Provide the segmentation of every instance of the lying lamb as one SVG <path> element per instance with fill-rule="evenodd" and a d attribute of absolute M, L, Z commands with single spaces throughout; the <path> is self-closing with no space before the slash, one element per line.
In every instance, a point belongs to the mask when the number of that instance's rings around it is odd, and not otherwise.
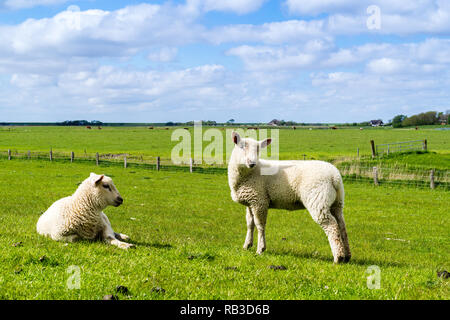
<path fill-rule="evenodd" d="M 118 246 L 120 248 L 127 249 L 135 245 L 124 242 L 130 238 L 127 235 L 115 233 L 112 228 L 108 218 L 102 211 L 109 205 L 117 207 L 121 205 L 123 201 L 111 178 L 104 175 L 99 175 L 91 173 L 89 178 L 82 182 L 74 194 L 56 201 L 46 212 L 42 214 L 37 223 L 37 232 L 42 235 L 49 236 L 54 240 L 72 242 L 81 239 L 85 239 L 89 240 L 100 239 L 110 244 Z"/>
<path fill-rule="evenodd" d="M 268 208 L 294 210 L 306 208 L 316 223 L 320 225 L 328 237 L 335 263 L 348 262 L 351 256 L 343 214 L 344 196 L 344 190 L 341 176 L 337 168 L 327 162 L 319 161 L 276 161 L 259 159 L 260 149 L 265 147 L 271 143 L 271 138 L 260 142 L 250 138 L 241 139 L 238 133 L 233 132 L 232 137 L 235 144 L 228 166 L 228 177 L 232 200 L 247 206 L 247 234 L 243 249 L 251 247 L 253 243 L 253 233 L 255 225 L 258 230 L 258 240 L 257 253 L 261 254 L 266 248 L 265 237 L 265 230 Z"/>

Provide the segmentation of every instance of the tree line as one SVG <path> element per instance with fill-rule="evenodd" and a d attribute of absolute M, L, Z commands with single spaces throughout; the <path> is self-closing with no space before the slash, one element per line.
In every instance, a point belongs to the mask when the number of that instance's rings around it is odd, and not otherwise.
<path fill-rule="evenodd" d="M 393 127 L 396 128 L 412 126 L 427 125 L 433 125 L 448 124 L 450 116 L 450 110 L 447 110 L 444 114 L 444 112 L 429 111 L 408 117 L 405 115 L 398 115 L 393 118 L 391 122 Z"/>

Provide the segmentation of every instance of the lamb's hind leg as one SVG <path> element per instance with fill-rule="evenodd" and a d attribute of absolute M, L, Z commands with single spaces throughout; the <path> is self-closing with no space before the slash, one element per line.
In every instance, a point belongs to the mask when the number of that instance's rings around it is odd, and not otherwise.
<path fill-rule="evenodd" d="M 331 208 L 331 212 L 332 214 L 335 218 L 339 227 L 344 249 L 345 258 L 344 256 L 344 262 L 348 262 L 351 258 L 351 253 L 347 234 L 345 222 L 343 214 L 343 210 L 342 205 L 338 204 Z"/>
<path fill-rule="evenodd" d="M 345 251 L 343 243 L 341 236 L 340 229 L 336 219 L 332 215 L 329 208 L 324 208 L 316 210 L 311 210 L 310 213 L 315 222 L 321 226 L 328 238 L 329 242 L 331 248 L 335 263 L 340 263 L 345 261 Z"/>
<path fill-rule="evenodd" d="M 136 247 L 132 244 L 128 244 L 130 243 L 123 242 L 116 238 L 116 235 L 122 236 L 121 235 L 114 232 L 112 228 L 108 218 L 107 217 L 103 212 L 102 214 L 102 220 L 104 225 L 102 237 L 103 237 L 103 240 L 112 245 L 114 245 L 120 248 L 125 249 Z"/>
<path fill-rule="evenodd" d="M 255 225 L 254 220 L 254 218 L 250 208 L 248 207 L 247 206 L 246 210 L 247 234 L 243 248 L 246 250 L 251 247 L 252 247 L 253 243 L 253 237 Z"/>

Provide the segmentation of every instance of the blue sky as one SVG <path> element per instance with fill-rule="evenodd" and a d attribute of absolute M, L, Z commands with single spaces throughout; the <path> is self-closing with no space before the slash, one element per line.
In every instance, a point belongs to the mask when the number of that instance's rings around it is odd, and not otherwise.
<path fill-rule="evenodd" d="M 115 122 L 154 122 L 202 120 L 226 121 L 232 118 L 239 122 L 268 122 L 274 118 L 304 122 L 357 122 L 380 118 L 386 121 L 398 114 L 410 115 L 429 110 L 444 111 L 450 109 L 450 2 L 443 0 L 424 0 L 407 2 L 398 0 L 318 0 L 314 1 L 296 0 L 240 0 L 132 1 L 0 0 L 0 121 L 59 121 L 81 119 Z"/>

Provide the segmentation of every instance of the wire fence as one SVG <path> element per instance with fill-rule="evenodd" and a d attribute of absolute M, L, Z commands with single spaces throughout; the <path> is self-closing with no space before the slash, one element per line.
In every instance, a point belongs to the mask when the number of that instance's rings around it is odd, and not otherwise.
<path fill-rule="evenodd" d="M 0 151 L 0 159 L 7 160 L 42 160 L 64 162 L 90 163 L 103 166 L 121 166 L 125 168 L 138 168 L 161 171 L 171 171 L 190 172 L 214 174 L 227 174 L 227 163 L 218 164 L 211 161 L 203 161 L 203 163 L 196 163 L 194 159 L 187 159 L 183 164 L 174 164 L 170 158 L 166 158 L 143 155 L 135 155 L 126 153 L 116 154 L 83 153 L 77 154 L 73 152 L 56 152 L 52 151 L 46 152 L 37 152 L 12 150 Z M 349 181 L 369 183 L 376 185 L 384 184 L 405 185 L 435 189 L 436 188 L 450 190 L 450 170 L 426 169 L 410 168 L 403 166 L 371 166 L 361 161 L 361 157 L 357 158 L 344 157 L 331 160 L 340 171 L 344 181 Z M 303 159 L 308 160 L 312 159 L 304 155 Z"/>
<path fill-rule="evenodd" d="M 414 140 L 416 141 L 395 142 L 397 143 L 380 144 L 376 145 L 376 154 L 379 155 L 385 155 L 383 154 L 389 155 L 390 153 L 399 152 L 408 152 L 413 151 L 426 150 L 427 148 L 427 144 L 426 140 Z"/>

